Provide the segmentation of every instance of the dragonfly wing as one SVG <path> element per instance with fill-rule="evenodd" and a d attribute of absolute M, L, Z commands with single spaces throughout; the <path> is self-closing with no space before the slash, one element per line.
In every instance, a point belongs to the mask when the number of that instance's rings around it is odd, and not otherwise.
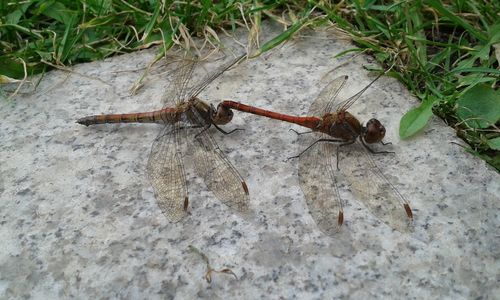
<path fill-rule="evenodd" d="M 225 64 L 219 67 L 212 73 L 208 75 L 195 86 L 191 88 L 188 94 L 188 98 L 196 97 L 212 82 L 220 76 L 225 72 L 238 63 L 242 60 L 243 60 L 246 55 L 246 53 L 245 53 L 229 61 Z"/>
<path fill-rule="evenodd" d="M 340 91 L 345 84 L 348 78 L 347 76 L 340 76 L 332 81 L 322 89 L 319 95 L 311 105 L 308 112 L 308 116 L 315 116 L 322 117 L 326 113 L 332 112 L 333 107 L 339 102 L 338 97 L 337 97 Z"/>
<path fill-rule="evenodd" d="M 190 52 L 185 52 L 183 59 L 180 60 L 175 68 L 176 76 L 173 81 L 169 86 L 162 97 L 162 103 L 166 106 L 174 102 L 178 104 L 182 102 L 187 101 L 197 96 L 212 82 L 225 72 L 243 59 L 246 54 L 240 56 L 219 67 L 213 72 L 206 76 L 201 80 L 195 83 L 190 82 L 200 59 Z"/>
<path fill-rule="evenodd" d="M 220 149 L 211 135 L 207 131 L 202 129 L 198 134 L 193 142 L 195 162 L 195 167 L 198 173 L 204 180 L 207 186 L 214 194 L 218 199 L 231 208 L 240 211 L 244 211 L 248 208 L 249 200 L 248 190 L 245 182 L 235 168 L 230 162 L 226 156 Z"/>
<path fill-rule="evenodd" d="M 333 170 L 332 161 L 334 145 L 330 143 L 322 143 L 313 147 L 301 155 L 299 161 L 299 175 L 300 185 L 305 197 L 310 213 L 320 229 L 326 234 L 331 236 L 337 233 L 340 229 L 341 221 L 339 218 L 343 218 L 342 204 L 337 185 L 337 179 Z"/>
<path fill-rule="evenodd" d="M 346 110 L 350 108 L 364 93 L 372 85 L 382 76 L 387 73 L 390 69 L 387 69 L 387 70 L 381 73 L 373 80 L 366 86 L 358 92 L 352 96 L 345 100 L 340 103 L 336 103 L 336 108 L 342 110 Z"/>
<path fill-rule="evenodd" d="M 369 209 L 372 214 L 385 223 L 395 229 L 402 232 L 408 231 L 411 227 L 411 220 L 408 216 L 405 206 L 410 207 L 408 202 L 380 170 L 373 160 L 370 153 L 359 143 L 355 143 L 348 149 L 340 149 L 339 158 L 339 168 L 342 176 L 348 180 L 347 184 L 356 197 Z"/>
<path fill-rule="evenodd" d="M 171 222 L 177 222 L 185 216 L 188 202 L 188 193 L 186 183 L 186 177 L 183 165 L 182 156 L 179 148 L 180 136 L 182 130 L 176 126 L 167 126 L 161 132 L 152 145 L 147 167 L 147 171 L 149 179 L 154 189 L 157 202 L 161 210 Z"/>
<path fill-rule="evenodd" d="M 168 106 L 174 104 L 178 104 L 184 101 L 189 100 L 188 93 L 189 87 L 189 83 L 192 77 L 194 70 L 196 66 L 197 62 L 192 56 L 188 53 L 184 55 L 184 58 L 179 60 L 175 68 L 175 77 L 166 89 L 162 97 L 162 102 L 164 106 Z"/>

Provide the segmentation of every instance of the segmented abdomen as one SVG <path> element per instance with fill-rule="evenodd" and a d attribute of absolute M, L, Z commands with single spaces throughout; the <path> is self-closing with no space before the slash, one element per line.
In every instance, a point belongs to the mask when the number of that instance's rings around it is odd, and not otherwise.
<path fill-rule="evenodd" d="M 136 113 L 120 114 L 109 114 L 88 116 L 78 119 L 77 123 L 87 126 L 96 124 L 115 123 L 174 123 L 180 120 L 180 113 L 178 109 L 174 108 L 166 108 L 160 110 L 149 112 Z"/>

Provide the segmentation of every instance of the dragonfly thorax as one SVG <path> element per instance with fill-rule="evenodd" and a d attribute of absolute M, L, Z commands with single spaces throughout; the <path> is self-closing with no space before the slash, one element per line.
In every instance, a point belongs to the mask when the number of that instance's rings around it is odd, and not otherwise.
<path fill-rule="evenodd" d="M 199 123 L 199 125 L 205 125 L 211 123 L 212 108 L 209 104 L 197 98 L 192 98 L 194 99 L 189 100 L 189 108 L 196 117 L 197 123 Z"/>
<path fill-rule="evenodd" d="M 360 122 L 353 115 L 346 111 L 339 111 L 334 113 L 330 113 L 323 116 L 319 131 L 327 134 L 333 137 L 341 139 L 345 141 L 350 141 L 354 140 L 361 135 L 362 131 L 362 127 Z"/>
<path fill-rule="evenodd" d="M 190 102 L 190 108 L 194 110 L 196 115 L 197 115 L 203 119 L 203 123 L 206 124 L 224 125 L 230 122 L 233 117 L 233 113 L 230 108 L 228 108 L 220 104 L 217 107 L 217 109 L 213 106 L 197 98 L 193 98 Z"/>

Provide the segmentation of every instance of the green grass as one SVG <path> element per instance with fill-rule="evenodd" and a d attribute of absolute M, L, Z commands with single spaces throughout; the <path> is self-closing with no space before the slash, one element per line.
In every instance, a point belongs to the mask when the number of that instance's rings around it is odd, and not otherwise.
<path fill-rule="evenodd" d="M 253 54 L 258 55 L 288 40 L 302 28 L 333 25 L 349 34 L 355 42 L 356 47 L 338 55 L 359 51 L 371 54 L 383 65 L 396 65 L 389 75 L 397 78 L 422 101 L 420 106 L 413 109 L 402 117 L 400 125 L 400 136 L 407 139 L 425 127 L 432 114 L 440 116 L 469 144 L 468 151 L 482 158 L 500 170 L 500 94 L 498 90 L 500 74 L 499 66 L 500 52 L 500 13 L 498 2 L 473 0 L 441 1 L 436 0 L 416 1 L 342 1 L 335 3 L 327 1 L 181 1 L 72 0 L 45 1 L 0 1 L 0 82 L 8 82 L 55 68 L 60 68 L 77 63 L 91 61 L 160 44 L 157 59 L 161 58 L 174 44 L 183 44 L 193 36 L 203 37 L 210 45 L 221 46 L 217 35 L 245 26 L 253 37 L 257 36 L 263 19 L 287 25 L 279 35 L 261 45 Z"/>

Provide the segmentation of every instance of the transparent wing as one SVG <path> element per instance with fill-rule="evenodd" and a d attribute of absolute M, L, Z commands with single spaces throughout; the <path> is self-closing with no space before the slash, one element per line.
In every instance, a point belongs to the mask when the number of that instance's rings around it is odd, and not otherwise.
<path fill-rule="evenodd" d="M 150 181 L 155 191 L 155 196 L 162 211 L 170 221 L 177 222 L 185 215 L 188 203 L 188 194 L 181 147 L 186 142 L 186 130 L 177 123 L 172 126 L 166 126 L 160 133 L 153 144 L 149 158 L 147 169 Z M 190 100 L 195 94 L 200 92 L 212 81 L 238 61 L 233 61 L 202 81 L 196 87 L 190 87 L 190 82 L 198 60 L 189 52 L 185 52 L 183 59 L 178 62 L 176 68 L 176 76 L 166 89 L 162 97 L 162 102 L 166 107 L 170 104 L 179 104 Z M 224 166 L 221 160 L 225 158 L 214 142 L 213 150 L 203 154 L 207 158 L 202 162 L 213 164 L 214 172 L 227 173 L 221 183 L 213 181 L 208 171 L 203 174 L 208 187 L 212 189 L 216 195 L 230 206 L 236 206 L 242 209 L 248 204 L 248 193 L 243 196 L 234 191 L 234 178 L 230 178 L 232 173 L 241 178 L 234 168 L 226 161 L 229 166 Z M 203 119 L 199 120 L 203 122 L 196 122 L 192 125 L 204 124 Z M 202 155 L 200 150 L 198 156 Z M 241 188 L 242 180 L 239 182 Z M 208 170 L 208 166 L 204 169 Z"/>
<path fill-rule="evenodd" d="M 226 71 L 242 60 L 246 55 L 247 54 L 244 54 L 231 60 L 227 63 L 221 66 L 215 71 L 207 76 L 202 80 L 195 86 L 191 88 L 188 94 L 188 98 L 196 97 L 201 92 L 212 82 Z"/>
<path fill-rule="evenodd" d="M 211 135 L 205 130 L 201 130 L 198 134 L 193 142 L 195 163 L 195 167 L 199 175 L 203 178 L 207 186 L 219 200 L 231 208 L 240 211 L 244 211 L 248 208 L 249 200 L 248 190 L 245 182 L 235 168 L 220 149 Z"/>
<path fill-rule="evenodd" d="M 351 189 L 355 196 L 369 209 L 372 214 L 385 223 L 395 229 L 402 232 L 408 231 L 411 227 L 411 220 L 408 216 L 405 206 L 410 207 L 406 200 L 384 175 L 375 163 L 365 148 L 359 143 L 355 143 L 347 149 L 340 149 L 339 156 L 339 176 L 346 179 L 346 183 Z"/>
<path fill-rule="evenodd" d="M 204 78 L 195 84 L 190 84 L 195 69 L 199 60 L 195 55 L 188 51 L 186 51 L 182 59 L 177 64 L 175 68 L 176 72 L 176 76 L 172 82 L 167 88 L 162 98 L 162 103 L 166 106 L 174 104 L 178 104 L 182 102 L 187 101 L 196 96 L 201 92 L 212 82 L 222 74 L 243 59 L 246 55 L 246 53 L 236 58 L 221 66 L 215 71 Z"/>
<path fill-rule="evenodd" d="M 185 131 L 180 128 L 179 124 L 172 124 L 162 129 L 152 145 L 148 161 L 147 171 L 150 182 L 155 192 L 155 197 L 159 206 L 162 211 L 171 222 L 176 222 L 183 218 L 186 214 L 188 202 L 188 193 L 181 148 L 182 143 L 185 138 Z M 166 88 L 162 98 L 162 103 L 166 106 L 172 106 L 184 101 L 185 91 L 193 72 L 195 65 L 195 60 L 182 59 L 177 63 L 175 77 Z"/>
<path fill-rule="evenodd" d="M 321 91 L 319 95 L 312 104 L 307 115 L 312 116 L 323 116 L 324 114 L 340 110 L 346 110 L 350 107 L 363 95 L 366 90 L 382 76 L 387 73 L 391 69 L 389 69 L 382 73 L 381 73 L 365 87 L 354 95 L 342 101 L 338 96 L 340 91 L 348 80 L 348 76 L 340 76 L 333 80 Z"/>
<path fill-rule="evenodd" d="M 246 184 L 240 175 L 221 150 L 207 130 L 201 128 L 192 144 L 194 151 L 195 168 L 200 176 L 204 178 L 205 183 L 218 199 L 228 206 L 239 211 L 243 211 L 248 208 L 249 198 L 248 190 Z M 202 80 L 197 86 L 193 87 L 189 93 L 189 98 L 195 97 L 209 85 L 213 81 L 230 68 L 240 61 L 246 55 L 241 55 L 218 68 L 217 70 Z M 190 120 L 193 125 L 201 125 L 206 126 L 205 121 L 197 112 L 193 110 L 190 115 Z"/>
<path fill-rule="evenodd" d="M 308 116 L 316 116 L 321 117 L 325 114 L 331 112 L 333 108 L 338 101 L 337 96 L 344 85 L 347 81 L 348 77 L 346 76 L 341 76 L 331 81 L 331 82 L 323 88 L 318 96 L 311 105 L 308 112 Z"/>
<path fill-rule="evenodd" d="M 176 222 L 183 218 L 186 214 L 188 199 L 188 193 L 186 183 L 186 178 L 182 158 L 182 154 L 179 148 L 180 142 L 183 132 L 177 125 L 172 126 L 166 126 L 160 133 L 153 143 L 147 166 L 147 171 L 149 179 L 154 189 L 157 202 L 161 210 L 171 222 Z"/>
<path fill-rule="evenodd" d="M 190 54 L 186 53 L 183 59 L 180 59 L 175 68 L 176 72 L 175 77 L 172 81 L 167 87 L 162 97 L 162 102 L 164 107 L 173 106 L 182 102 L 188 100 L 188 92 L 187 94 L 189 83 L 190 81 L 197 62 Z"/>
<path fill-rule="evenodd" d="M 337 105 L 336 109 L 346 110 L 352 106 L 352 104 L 356 102 L 372 84 L 376 82 L 381 76 L 387 73 L 390 69 L 389 69 L 382 73 L 381 73 L 365 87 L 354 95 L 343 101 Z"/>
<path fill-rule="evenodd" d="M 321 143 L 314 146 L 299 157 L 299 179 L 301 188 L 304 194 L 310 212 L 318 227 L 326 234 L 332 236 L 340 230 L 339 217 L 341 213 L 343 217 L 342 204 L 337 185 L 337 179 L 334 172 L 332 161 L 334 145 L 330 143 Z M 322 139 L 328 136 L 322 135 Z"/>

